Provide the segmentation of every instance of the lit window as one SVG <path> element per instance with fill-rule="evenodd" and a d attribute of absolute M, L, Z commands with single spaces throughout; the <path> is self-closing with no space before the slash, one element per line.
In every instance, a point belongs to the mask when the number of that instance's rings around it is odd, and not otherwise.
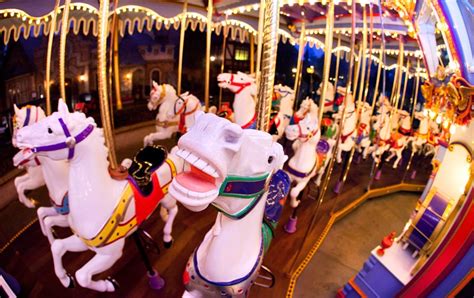
<path fill-rule="evenodd" d="M 249 54 L 248 50 L 244 49 L 236 49 L 235 56 L 235 60 L 240 61 L 247 61 L 249 58 Z"/>

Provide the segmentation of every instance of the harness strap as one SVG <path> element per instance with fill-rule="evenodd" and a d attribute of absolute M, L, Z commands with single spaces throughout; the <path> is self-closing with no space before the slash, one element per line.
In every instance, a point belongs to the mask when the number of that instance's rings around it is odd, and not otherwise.
<path fill-rule="evenodd" d="M 247 82 L 243 83 L 235 82 L 234 79 L 234 74 L 231 74 L 230 85 L 238 87 L 241 87 L 234 93 L 237 94 L 238 94 L 244 89 L 252 84 L 251 82 Z"/>
<path fill-rule="evenodd" d="M 30 107 L 27 107 L 26 110 L 26 116 L 24 121 L 23 126 L 24 127 L 28 125 L 30 120 L 31 111 Z"/>
<path fill-rule="evenodd" d="M 255 122 L 257 117 L 257 113 L 255 113 L 253 117 L 249 122 L 244 125 L 241 126 L 242 129 L 247 129 L 251 127 L 254 123 Z"/>
<path fill-rule="evenodd" d="M 354 130 L 352 130 L 352 131 L 345 135 L 341 134 L 341 139 L 342 143 L 346 143 L 345 142 L 348 138 L 349 136 L 353 134 Z"/>
<path fill-rule="evenodd" d="M 302 172 L 299 171 L 293 168 L 287 163 L 285 166 L 285 170 L 289 173 L 299 178 L 305 178 L 309 176 L 313 171 L 316 167 L 318 163 L 318 159 L 317 158 L 313 166 L 310 171 L 306 173 Z"/>

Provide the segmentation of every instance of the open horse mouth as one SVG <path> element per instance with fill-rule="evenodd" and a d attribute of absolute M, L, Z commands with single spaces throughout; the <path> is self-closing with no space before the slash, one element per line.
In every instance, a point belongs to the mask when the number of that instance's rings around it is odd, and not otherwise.
<path fill-rule="evenodd" d="M 230 81 L 225 79 L 219 79 L 218 77 L 218 86 L 221 88 L 225 88 L 229 83 L 230 85 Z"/>
<path fill-rule="evenodd" d="M 175 154 L 184 160 L 190 166 L 188 170 L 177 175 L 170 186 L 169 193 L 184 205 L 191 207 L 197 211 L 206 207 L 218 196 L 219 190 L 219 185 L 222 181 L 218 172 L 215 167 L 208 162 L 200 158 L 191 152 L 184 149 L 179 149 Z"/>

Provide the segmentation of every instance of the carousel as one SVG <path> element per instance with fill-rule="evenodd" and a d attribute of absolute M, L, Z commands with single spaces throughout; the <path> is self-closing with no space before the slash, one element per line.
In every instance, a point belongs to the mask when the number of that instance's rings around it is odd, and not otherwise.
<path fill-rule="evenodd" d="M 474 45 L 468 35 L 473 29 L 474 4 L 463 0 L 274 0 L 210 1 L 98 0 L 9 0 L 0 2 L 0 33 L 3 41 L 1 103 L 3 134 L 0 191 L 0 297 L 100 297 L 106 292 L 112 297 L 417 297 L 472 296 L 473 262 L 474 92 Z M 392 232 L 384 212 L 369 218 L 373 225 L 362 231 L 350 223 L 342 229 L 345 238 L 337 239 L 339 226 L 367 205 L 392 195 L 414 197 L 413 204 Z M 319 262 L 327 249 L 345 248 L 344 253 L 327 255 L 352 270 L 332 276 L 326 262 Z M 326 274 L 331 290 L 310 287 Z M 384 236 L 371 243 L 376 228 Z M 346 261 L 357 253 L 361 262 Z M 368 242 L 370 249 L 356 245 Z"/>

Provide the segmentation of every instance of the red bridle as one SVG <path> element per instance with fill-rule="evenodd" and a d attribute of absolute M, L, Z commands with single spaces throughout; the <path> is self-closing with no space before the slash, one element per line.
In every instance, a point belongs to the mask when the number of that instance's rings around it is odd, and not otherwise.
<path fill-rule="evenodd" d="M 234 81 L 234 74 L 231 74 L 230 81 L 230 85 L 233 86 L 239 87 L 239 89 L 235 92 L 233 93 L 238 94 L 244 89 L 252 84 L 251 82 L 247 82 L 243 83 L 237 82 Z"/>
<path fill-rule="evenodd" d="M 299 134 L 298 138 L 303 139 L 305 139 L 304 142 L 308 141 L 311 138 L 318 133 L 318 128 L 306 134 L 303 134 L 302 132 L 301 125 L 299 122 L 298 125 Z"/>

